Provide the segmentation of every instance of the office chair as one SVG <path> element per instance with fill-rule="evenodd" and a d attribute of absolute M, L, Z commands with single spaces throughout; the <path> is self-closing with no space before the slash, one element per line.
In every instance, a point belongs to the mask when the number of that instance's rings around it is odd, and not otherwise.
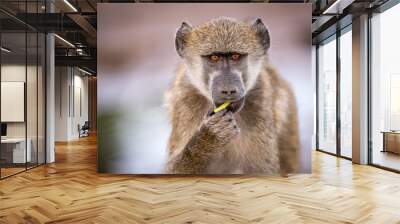
<path fill-rule="evenodd" d="M 79 138 L 84 137 L 85 137 L 89 136 L 89 132 L 90 126 L 89 121 L 85 121 L 84 125 L 80 127 L 80 125 L 78 125 L 79 134 Z"/>

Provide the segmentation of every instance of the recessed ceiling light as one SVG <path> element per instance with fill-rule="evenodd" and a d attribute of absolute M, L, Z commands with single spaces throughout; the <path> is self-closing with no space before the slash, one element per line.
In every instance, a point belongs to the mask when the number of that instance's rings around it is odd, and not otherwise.
<path fill-rule="evenodd" d="M 353 3 L 356 0 L 336 0 L 325 10 L 324 10 L 322 14 L 326 15 L 327 14 L 342 14 L 344 9 Z"/>
<path fill-rule="evenodd" d="M 56 34 L 53 35 L 68 45 L 73 48 L 75 48 L 75 45 L 74 45 L 70 42 L 60 36 Z"/>
<path fill-rule="evenodd" d="M 90 76 L 94 75 L 93 74 L 85 70 L 78 67 L 78 71 L 79 70 L 84 73 Z"/>
<path fill-rule="evenodd" d="M 7 53 L 10 53 L 12 51 L 4 47 L 1 47 L 1 51 L 3 51 Z"/>
<path fill-rule="evenodd" d="M 65 4 L 67 4 L 74 12 L 78 12 L 78 10 L 69 2 L 67 1 L 69 0 L 63 0 Z"/>

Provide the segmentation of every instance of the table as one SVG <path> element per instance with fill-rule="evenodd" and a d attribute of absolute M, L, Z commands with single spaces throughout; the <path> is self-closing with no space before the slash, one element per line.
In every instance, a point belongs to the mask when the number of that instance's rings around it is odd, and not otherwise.
<path fill-rule="evenodd" d="M 32 143 L 30 138 L 27 138 L 25 143 L 25 138 L 4 138 L 6 139 L 1 139 L 1 157 L 6 160 L 6 163 L 12 163 L 16 164 L 21 163 L 31 162 L 31 156 L 32 158 L 31 149 L 31 145 Z M 25 146 L 26 142 L 28 143 L 26 149 L 26 154 L 25 151 Z"/>

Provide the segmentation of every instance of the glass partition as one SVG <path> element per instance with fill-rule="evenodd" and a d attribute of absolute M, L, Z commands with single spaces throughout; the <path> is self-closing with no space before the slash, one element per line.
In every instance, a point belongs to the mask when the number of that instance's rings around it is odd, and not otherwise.
<path fill-rule="evenodd" d="M 1 45 L 2 49 L 1 56 L 1 84 L 0 88 L 1 92 L 1 104 L 0 108 L 1 112 L 1 130 L 2 128 L 0 151 L 1 149 L 1 175 L 4 177 L 26 170 L 26 162 L 31 162 L 31 152 L 28 144 L 28 151 L 26 141 L 26 107 L 25 103 L 26 95 L 26 77 L 27 71 L 26 60 L 27 56 L 26 47 L 26 32 L 16 32 L 14 33 L 1 33 Z"/>
<path fill-rule="evenodd" d="M 27 165 L 28 168 L 33 167 L 37 165 L 38 155 L 37 151 L 38 149 L 38 143 L 37 139 L 38 125 L 37 126 L 38 118 L 37 109 L 38 101 L 37 103 L 38 93 L 37 83 L 38 75 L 38 51 L 37 47 L 38 37 L 37 33 L 29 31 L 27 34 L 27 79 L 26 83 L 27 93 L 26 103 L 27 119 L 27 150 L 31 152 L 30 154 L 31 158 Z"/>
<path fill-rule="evenodd" d="M 45 63 L 46 54 L 45 49 L 46 40 L 44 34 L 27 24 L 16 19 L 10 14 L 5 14 L 0 11 L 0 45 L 1 49 L 0 66 L 0 91 L 1 95 L 0 100 L 1 141 L 0 148 L 0 177 L 1 179 L 37 166 L 45 162 Z M 9 1 L 0 3 L 0 7 L 4 7 L 16 10 L 20 15 L 26 12 L 31 13 L 38 13 L 43 12 L 44 1 Z"/>

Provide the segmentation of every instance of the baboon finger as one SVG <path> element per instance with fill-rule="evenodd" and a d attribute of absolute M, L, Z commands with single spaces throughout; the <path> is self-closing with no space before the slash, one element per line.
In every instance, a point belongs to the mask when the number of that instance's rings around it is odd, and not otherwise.
<path fill-rule="evenodd" d="M 211 116 L 216 117 L 221 117 L 225 115 L 228 111 L 227 109 L 224 109 L 218 112 Z"/>
<path fill-rule="evenodd" d="M 225 109 L 216 113 L 211 116 L 207 117 L 207 121 L 214 123 L 215 123 L 222 119 L 222 116 L 223 118 L 227 110 Z"/>
<path fill-rule="evenodd" d="M 230 116 L 224 119 L 224 122 L 228 124 L 237 124 L 236 120 L 233 115 L 231 116 Z"/>
<path fill-rule="evenodd" d="M 226 121 L 234 119 L 233 113 L 229 111 L 227 112 L 226 112 L 222 118 L 224 120 L 228 120 Z"/>

